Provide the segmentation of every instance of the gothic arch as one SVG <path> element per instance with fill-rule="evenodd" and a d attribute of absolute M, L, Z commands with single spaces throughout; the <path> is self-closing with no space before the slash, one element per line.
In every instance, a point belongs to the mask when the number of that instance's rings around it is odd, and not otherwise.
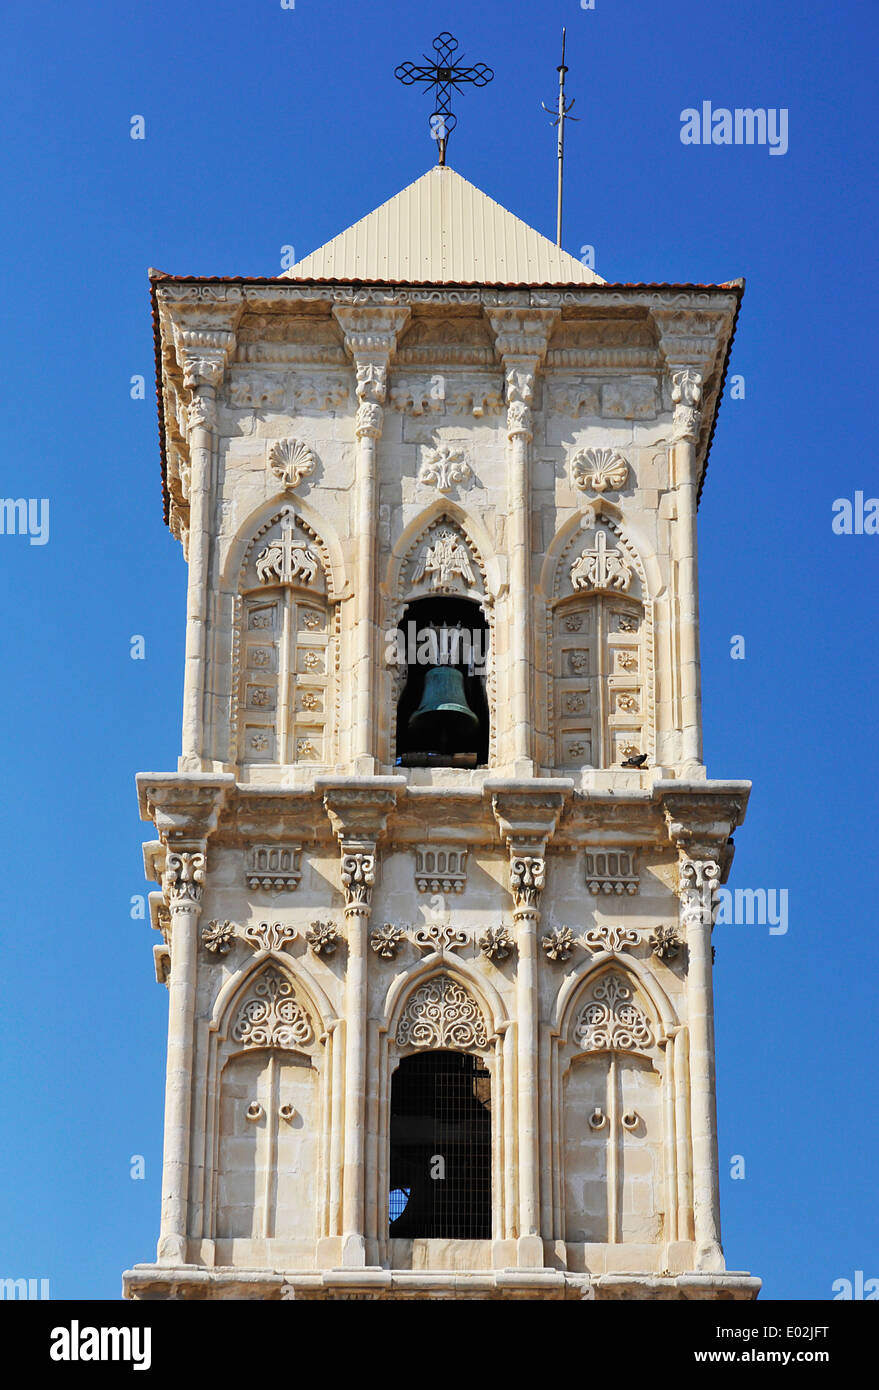
<path fill-rule="evenodd" d="M 420 543 L 424 541 L 431 530 L 447 521 L 451 527 L 461 533 L 476 562 L 481 580 L 481 594 L 474 592 L 473 597 L 480 598 L 486 611 L 492 607 L 502 585 L 499 560 L 484 526 L 452 499 L 441 498 L 433 502 L 413 519 L 397 539 L 388 562 L 384 582 L 381 587 L 382 598 L 387 606 L 388 626 L 396 625 L 410 596 L 407 580 L 407 567 Z"/>
<path fill-rule="evenodd" d="M 348 596 L 346 572 L 341 547 L 335 533 L 309 503 L 282 491 L 274 494 L 249 513 L 239 527 L 228 548 L 220 582 L 221 589 L 232 594 L 238 594 L 243 573 L 254 544 L 286 513 L 298 518 L 320 557 L 326 584 L 328 600 L 334 604 Z"/>
<path fill-rule="evenodd" d="M 242 972 L 227 979 L 218 992 L 208 1029 L 218 1045 L 227 1041 L 237 1010 L 260 975 L 272 967 L 288 980 L 297 999 L 303 1002 L 312 1020 L 314 1037 L 310 1047 L 321 1041 L 336 1018 L 336 1014 L 326 993 L 317 982 L 303 977 L 289 957 L 260 951 Z"/>
<path fill-rule="evenodd" d="M 584 963 L 582 968 L 566 977 L 558 992 L 553 1011 L 553 1036 L 565 1040 L 569 1038 L 573 1018 L 588 991 L 601 975 L 616 972 L 629 977 L 634 987 L 646 999 L 656 1026 L 657 1042 L 662 1042 L 678 1025 L 675 1010 L 667 994 L 648 967 L 635 957 L 627 954 L 623 957 L 603 950 Z"/>

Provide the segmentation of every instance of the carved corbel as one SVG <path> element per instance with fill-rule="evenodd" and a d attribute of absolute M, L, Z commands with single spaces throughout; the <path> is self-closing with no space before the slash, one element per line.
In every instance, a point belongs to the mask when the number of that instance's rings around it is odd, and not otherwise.
<path fill-rule="evenodd" d="M 358 406 L 355 421 L 355 431 L 358 437 L 379 438 L 383 428 L 383 406 L 386 399 L 388 365 L 396 349 L 397 338 L 408 320 L 411 311 L 408 306 L 365 306 L 335 305 L 334 315 L 344 335 L 345 346 L 355 365 Z"/>
<path fill-rule="evenodd" d="M 171 912 L 177 909 L 200 909 L 203 894 L 206 865 L 205 845 L 167 849 L 162 879 L 163 894 Z"/>
<path fill-rule="evenodd" d="M 183 386 L 190 391 L 190 400 L 186 409 L 186 432 L 188 436 L 198 427 L 213 428 L 216 422 L 216 397 L 223 380 L 226 365 L 235 348 L 235 333 L 227 328 L 200 328 L 175 325 L 174 338 L 178 361 L 183 374 Z"/>
<path fill-rule="evenodd" d="M 686 440 L 694 443 L 698 441 L 702 419 L 702 396 L 703 378 L 701 373 L 689 367 L 672 372 L 672 399 L 674 407 L 673 424 L 673 441 Z"/>
<path fill-rule="evenodd" d="M 496 350 L 503 363 L 505 372 L 505 395 L 507 406 L 507 434 L 510 439 L 519 438 L 530 440 L 532 436 L 532 404 L 537 370 L 545 357 L 550 337 L 558 317 L 558 310 L 542 310 L 515 308 L 491 310 L 488 315 L 495 338 Z"/>

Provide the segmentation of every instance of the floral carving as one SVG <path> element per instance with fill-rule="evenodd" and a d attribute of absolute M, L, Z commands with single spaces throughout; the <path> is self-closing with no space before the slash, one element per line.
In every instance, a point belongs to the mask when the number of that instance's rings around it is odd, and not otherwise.
<path fill-rule="evenodd" d="M 318 956 L 324 955 L 328 956 L 333 954 L 337 948 L 339 940 L 339 932 L 335 924 L 328 922 L 313 921 L 305 934 L 309 945 L 314 954 Z"/>
<path fill-rule="evenodd" d="M 416 929 L 413 935 L 414 941 L 420 948 L 440 952 L 455 950 L 466 944 L 468 940 L 468 934 L 462 929 L 453 928 L 450 923 L 433 923 L 427 926 Z"/>
<path fill-rule="evenodd" d="M 396 1039 L 399 1046 L 411 1045 L 426 1048 L 483 1048 L 487 1046 L 488 1038 L 486 1024 L 478 1005 L 466 989 L 455 980 L 442 976 L 429 981 L 416 990 L 406 1007 L 397 1028 Z"/>
<path fill-rule="evenodd" d="M 496 963 L 506 959 L 514 952 L 515 944 L 506 928 L 506 926 L 488 928 L 478 939 L 477 943 L 482 953 L 490 960 Z"/>
<path fill-rule="evenodd" d="M 608 550 L 606 532 L 600 531 L 596 533 L 594 549 L 585 549 L 574 562 L 571 569 L 571 580 L 575 589 L 607 589 L 628 590 L 633 576 L 633 571 L 622 549 L 618 547 Z"/>
<path fill-rule="evenodd" d="M 661 925 L 656 927 L 649 940 L 652 952 L 658 959 L 665 961 L 673 959 L 678 955 L 683 944 L 675 926 L 671 925 Z"/>
<path fill-rule="evenodd" d="M 580 1013 L 573 1029 L 574 1043 L 587 1051 L 610 1050 L 635 1050 L 651 1047 L 653 1042 L 652 1031 L 645 1015 L 634 1001 L 632 987 L 621 975 L 608 974 L 602 976 L 593 986 L 590 1000 Z"/>
<path fill-rule="evenodd" d="M 591 490 L 602 493 L 608 489 L 616 491 L 625 485 L 628 475 L 629 467 L 627 461 L 618 451 L 609 448 L 597 449 L 593 448 L 579 451 L 571 459 L 571 475 L 574 485 L 581 490 Z"/>
<path fill-rule="evenodd" d="M 405 930 L 401 927 L 386 923 L 380 928 L 374 929 L 370 934 L 369 942 L 373 951 L 383 959 L 390 960 L 395 959 L 405 939 Z"/>
<path fill-rule="evenodd" d="M 232 1039 L 248 1047 L 274 1047 L 292 1049 L 308 1044 L 313 1039 L 313 1030 L 308 1016 L 296 1001 L 292 984 L 278 971 L 270 968 L 261 972 L 240 1008 L 231 1032 Z"/>
<path fill-rule="evenodd" d="M 555 962 L 563 962 L 569 959 L 573 951 L 574 939 L 571 929 L 566 926 L 553 929 L 542 937 L 541 945 L 548 959 Z"/>
<path fill-rule="evenodd" d="M 204 927 L 201 936 L 206 950 L 213 954 L 226 955 L 232 947 L 235 934 L 235 926 L 227 920 L 221 923 L 215 920 Z"/>
<path fill-rule="evenodd" d="M 698 438 L 701 421 L 702 375 L 689 367 L 672 375 L 672 399 L 674 407 L 673 422 L 673 435 L 675 439 L 684 439 L 696 442 Z"/>
<path fill-rule="evenodd" d="M 567 616 L 564 621 L 565 630 L 569 632 L 576 632 L 581 630 L 583 621 L 582 614 L 573 614 Z"/>
<path fill-rule="evenodd" d="M 713 860 L 694 860 L 685 857 L 680 863 L 679 874 L 680 918 L 683 926 L 702 924 L 710 926 L 713 922 L 715 904 L 719 886 L 720 866 Z"/>
<path fill-rule="evenodd" d="M 617 926 L 601 926 L 588 930 L 584 935 L 585 944 L 593 951 L 607 951 L 611 953 L 618 953 L 629 947 L 638 945 L 640 941 L 640 935 L 637 931 Z"/>
<path fill-rule="evenodd" d="M 451 589 L 456 576 L 460 576 L 467 585 L 475 585 L 475 580 L 469 550 L 463 539 L 450 529 L 442 529 L 432 544 L 428 542 L 423 548 L 412 575 L 413 582 L 417 583 L 427 575 L 431 575 L 431 587 L 435 590 L 444 592 Z"/>
<path fill-rule="evenodd" d="M 418 480 L 422 484 L 434 486 L 441 494 L 449 494 L 454 486 L 466 483 L 472 475 L 465 450 L 447 443 L 442 443 L 426 455 L 419 471 Z"/>
<path fill-rule="evenodd" d="M 271 952 L 280 953 L 285 945 L 296 938 L 297 930 L 292 926 L 278 922 L 273 923 L 261 922 L 247 925 L 242 932 L 243 939 L 256 949 Z"/>
<path fill-rule="evenodd" d="M 314 471 L 316 462 L 314 454 L 310 447 L 302 441 L 295 438 L 286 438 L 272 442 L 268 454 L 268 462 L 271 470 L 288 490 L 295 489 L 304 477 L 310 476 Z"/>

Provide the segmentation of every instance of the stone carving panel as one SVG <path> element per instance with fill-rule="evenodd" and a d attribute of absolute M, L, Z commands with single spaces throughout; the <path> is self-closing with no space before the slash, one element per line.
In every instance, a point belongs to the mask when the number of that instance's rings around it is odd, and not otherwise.
<path fill-rule="evenodd" d="M 653 1034 L 646 1016 L 635 1002 L 633 988 L 622 975 L 612 973 L 603 975 L 592 986 L 589 1001 L 579 1013 L 573 1029 L 573 1039 L 576 1045 L 587 1051 L 614 1050 L 642 1050 L 653 1046 Z"/>
<path fill-rule="evenodd" d="M 437 976 L 416 989 L 407 1005 L 397 1027 L 396 1040 L 398 1045 L 433 1049 L 454 1048 L 462 1049 L 485 1048 L 489 1042 L 485 1020 L 477 1003 L 463 985 L 447 976 Z"/>
<path fill-rule="evenodd" d="M 308 1015 L 296 1000 L 293 987 L 289 980 L 275 969 L 268 969 L 261 972 L 251 986 L 244 1001 L 239 1008 L 231 1032 L 231 1039 L 248 1047 L 274 1047 L 291 1050 L 305 1046 L 314 1038 L 314 1031 Z"/>

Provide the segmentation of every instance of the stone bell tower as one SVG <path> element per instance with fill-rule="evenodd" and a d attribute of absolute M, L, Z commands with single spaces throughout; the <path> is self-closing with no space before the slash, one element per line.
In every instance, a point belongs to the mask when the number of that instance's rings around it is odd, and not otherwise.
<path fill-rule="evenodd" d="M 720 1241 L 715 1107 L 711 927 L 716 889 L 727 875 L 750 784 L 709 780 L 701 756 L 696 515 L 743 285 L 608 285 L 445 166 L 435 168 L 278 279 L 201 279 L 153 273 L 165 515 L 189 562 L 182 751 L 176 771 L 139 775 L 140 811 L 159 837 L 146 845 L 157 977 L 170 991 L 163 1192 L 157 1259 L 124 1274 L 129 1298 L 755 1298 L 759 1280 L 726 1271 Z"/>

